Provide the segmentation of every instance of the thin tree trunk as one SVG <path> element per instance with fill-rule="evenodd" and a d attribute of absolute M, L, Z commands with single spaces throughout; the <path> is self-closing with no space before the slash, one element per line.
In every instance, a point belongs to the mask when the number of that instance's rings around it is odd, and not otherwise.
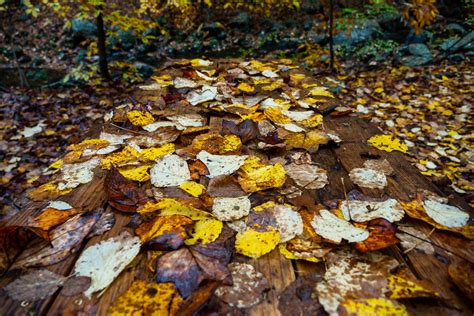
<path fill-rule="evenodd" d="M 103 18 L 102 13 L 102 6 L 97 7 L 100 11 L 96 19 L 97 30 L 98 42 L 97 42 L 99 54 L 99 70 L 102 77 L 107 80 L 111 79 L 108 69 L 107 53 L 106 48 L 106 38 Z"/>
<path fill-rule="evenodd" d="M 330 70 L 334 72 L 334 49 L 333 32 L 334 6 L 334 2 L 335 1 L 331 0 L 329 2 L 329 36 L 330 56 Z"/>

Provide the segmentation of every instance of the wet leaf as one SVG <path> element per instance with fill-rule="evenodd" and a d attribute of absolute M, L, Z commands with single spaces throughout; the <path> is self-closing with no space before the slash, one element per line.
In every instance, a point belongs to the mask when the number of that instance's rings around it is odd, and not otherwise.
<path fill-rule="evenodd" d="M 401 220 L 404 216 L 404 212 L 400 203 L 394 199 L 388 199 L 384 201 L 373 201 L 369 199 L 367 200 L 355 200 L 341 201 L 338 208 L 343 213 L 345 218 L 350 219 L 356 222 L 365 222 L 379 218 L 383 218 L 390 222 L 396 222 Z"/>
<path fill-rule="evenodd" d="M 217 198 L 218 197 L 231 197 L 236 198 L 245 195 L 245 192 L 241 188 L 237 181 L 234 177 L 227 175 L 221 175 L 210 179 L 207 189 L 209 196 Z"/>
<path fill-rule="evenodd" d="M 108 311 L 108 315 L 120 316 L 131 315 L 156 315 L 171 316 L 176 315 L 183 301 L 183 300 L 172 283 L 161 283 L 157 284 L 143 280 L 135 280 L 126 291 L 113 302 Z"/>
<path fill-rule="evenodd" d="M 62 290 L 60 294 L 60 295 L 69 297 L 78 295 L 85 291 L 90 287 L 91 283 L 91 279 L 90 277 L 80 276 L 71 276 L 73 277 L 68 277 L 68 279 L 64 282 Z"/>
<path fill-rule="evenodd" d="M 380 218 L 371 220 L 368 224 L 366 229 L 369 231 L 369 235 L 367 239 L 361 242 L 355 244 L 355 248 L 362 253 L 383 249 L 395 244 L 399 243 L 399 239 L 396 236 L 396 226 L 392 224 L 388 221 Z"/>
<path fill-rule="evenodd" d="M 386 152 L 391 152 L 395 150 L 400 152 L 405 153 L 407 152 L 408 148 L 405 144 L 401 143 L 399 139 L 394 137 L 390 135 L 375 135 L 368 139 L 368 144 L 381 150 L 388 151 Z"/>
<path fill-rule="evenodd" d="M 311 224 L 317 234 L 336 243 L 340 243 L 344 239 L 350 242 L 360 242 L 365 240 L 369 237 L 369 233 L 366 229 L 357 228 L 347 221 L 338 217 L 332 213 L 327 210 L 323 209 L 315 216 L 311 222 Z"/>
<path fill-rule="evenodd" d="M 200 220 L 196 222 L 194 227 L 191 233 L 191 238 L 187 239 L 185 242 L 186 245 L 193 245 L 197 243 L 202 244 L 207 244 L 215 241 L 219 236 L 221 232 L 223 227 L 223 223 L 221 221 L 213 219 L 203 219 L 205 220 Z"/>
<path fill-rule="evenodd" d="M 132 236 L 126 230 L 119 235 L 102 241 L 85 249 L 81 254 L 74 267 L 74 274 L 78 276 L 85 276 L 91 278 L 91 285 L 83 294 L 91 299 L 92 294 L 106 289 L 122 271 L 137 255 L 141 246 L 140 239 Z"/>
<path fill-rule="evenodd" d="M 273 165 L 267 165 L 261 162 L 259 158 L 254 156 L 247 159 L 240 169 L 238 175 L 238 181 L 242 188 L 246 192 L 255 192 L 272 188 L 280 188 L 286 182 L 285 170 L 280 163 Z"/>
<path fill-rule="evenodd" d="M 322 307 L 319 303 L 316 296 L 315 287 L 316 283 L 321 280 L 321 277 L 314 273 L 310 273 L 299 277 L 285 288 L 279 296 L 278 308 L 282 315 L 299 315 L 303 316 L 320 315 L 323 311 Z"/>
<path fill-rule="evenodd" d="M 243 233 L 238 233 L 236 237 L 235 246 L 236 252 L 254 258 L 258 258 L 268 253 L 274 249 L 280 240 L 280 236 L 279 232 L 275 230 L 270 227 L 269 231 L 265 231 L 261 232 L 251 228 L 246 229 Z"/>
<path fill-rule="evenodd" d="M 22 276 L 5 286 L 4 288 L 10 298 L 19 301 L 33 301 L 42 300 L 54 294 L 65 282 L 66 278 L 62 276 L 45 269 L 39 269 L 41 270 L 36 270 L 28 274 Z"/>
<path fill-rule="evenodd" d="M 455 285 L 469 298 L 474 302 L 474 268 L 473 264 L 463 260 L 461 261 L 456 261 L 450 264 L 448 268 L 448 272 L 449 276 Z"/>
<path fill-rule="evenodd" d="M 79 209 L 60 210 L 53 208 L 47 208 L 41 213 L 37 216 L 32 219 L 27 223 L 27 227 L 40 237 L 46 240 L 49 240 L 49 231 L 53 228 L 63 223 L 70 218 L 75 215 L 84 212 Z"/>
<path fill-rule="evenodd" d="M 134 232 L 139 236 L 142 243 L 145 244 L 150 241 L 150 243 L 153 247 L 153 249 L 159 250 L 176 249 L 180 247 L 188 237 L 189 226 L 193 224 L 193 220 L 185 216 L 175 215 L 168 216 L 156 216 L 151 221 L 141 224 Z"/>
<path fill-rule="evenodd" d="M 139 204 L 144 203 L 145 199 L 144 193 L 139 189 L 137 184 L 132 181 L 127 179 L 116 169 L 112 168 L 107 174 L 105 181 L 105 186 L 108 197 L 108 203 L 114 208 L 120 211 L 127 212 L 134 212 L 138 209 Z"/>

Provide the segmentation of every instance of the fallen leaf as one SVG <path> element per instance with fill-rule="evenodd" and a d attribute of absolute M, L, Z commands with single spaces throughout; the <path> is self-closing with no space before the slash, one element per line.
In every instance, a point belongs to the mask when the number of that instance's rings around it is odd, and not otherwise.
<path fill-rule="evenodd" d="M 98 236 L 108 231 L 114 226 L 115 222 L 115 217 L 113 212 L 111 211 L 105 212 L 102 210 L 100 211 L 101 215 L 100 219 L 97 221 L 92 230 L 89 234 L 88 237 Z"/>
<path fill-rule="evenodd" d="M 275 230 L 271 227 L 266 231 L 261 232 L 251 228 L 247 228 L 243 233 L 238 233 L 236 237 L 235 246 L 236 252 L 254 258 L 258 258 L 268 253 L 274 249 L 280 240 L 280 236 L 279 232 Z"/>
<path fill-rule="evenodd" d="M 282 315 L 296 315 L 305 316 L 320 315 L 323 313 L 323 309 L 317 299 L 315 289 L 316 283 L 320 281 L 321 277 L 315 273 L 310 273 L 299 277 L 284 288 L 279 297 L 278 308 Z"/>
<path fill-rule="evenodd" d="M 218 298 L 232 306 L 239 308 L 249 308 L 258 304 L 263 300 L 263 294 L 271 288 L 266 278 L 251 265 L 250 264 L 233 262 L 229 264 L 229 269 L 232 277 L 233 283 L 232 285 L 221 285 L 216 289 L 215 294 Z"/>
<path fill-rule="evenodd" d="M 209 85 L 204 85 L 200 91 L 192 90 L 187 96 L 187 100 L 190 104 L 194 106 L 205 102 L 214 100 L 217 96 L 218 95 L 218 91 L 216 87 L 208 86 Z"/>
<path fill-rule="evenodd" d="M 258 157 L 252 156 L 246 160 L 244 164 L 241 167 L 238 173 L 238 181 L 244 191 L 250 193 L 268 189 L 282 187 L 286 180 L 285 171 L 281 164 L 277 163 L 274 165 L 267 165 L 261 162 Z"/>
<path fill-rule="evenodd" d="M 188 237 L 189 226 L 193 224 L 193 220 L 185 216 L 175 215 L 168 216 L 156 216 L 151 221 L 143 223 L 134 231 L 139 236 L 142 243 L 145 244 L 149 242 L 153 246 L 152 248 L 156 250 L 161 250 L 176 249 L 180 247 Z"/>
<path fill-rule="evenodd" d="M 5 286 L 4 288 L 9 297 L 17 301 L 33 301 L 42 300 L 52 295 L 62 286 L 66 279 L 66 278 L 62 276 L 45 269 L 39 269 L 41 270 L 36 270 L 28 274 L 22 276 Z"/>
<path fill-rule="evenodd" d="M 343 316 L 354 315 L 374 315 L 407 316 L 409 315 L 409 313 L 405 306 L 397 303 L 388 299 L 382 298 L 370 298 L 362 300 L 347 300 L 341 303 L 339 315 Z"/>
<path fill-rule="evenodd" d="M 294 180 L 296 185 L 306 189 L 320 189 L 324 187 L 328 183 L 327 172 L 323 169 L 315 165 L 309 164 L 303 164 L 292 163 L 284 165 L 286 173 L 290 178 Z"/>
<path fill-rule="evenodd" d="M 387 288 L 388 290 L 386 294 L 388 298 L 393 299 L 406 299 L 410 298 L 431 297 L 438 298 L 441 296 L 437 292 L 413 281 L 407 279 L 396 275 L 390 275 L 387 280 L 388 280 Z"/>
<path fill-rule="evenodd" d="M 357 185 L 363 188 L 376 189 L 382 189 L 387 186 L 387 180 L 385 174 L 382 172 L 377 170 L 365 168 L 355 168 L 350 171 L 349 175 L 352 182 Z"/>
<path fill-rule="evenodd" d="M 172 283 L 161 283 L 157 284 L 143 280 L 135 280 L 124 293 L 117 298 L 108 309 L 108 315 L 120 316 L 131 315 L 155 315 L 172 316 L 176 315 L 183 301 L 183 300 Z"/>
<path fill-rule="evenodd" d="M 138 205 L 145 201 L 145 196 L 143 192 L 139 189 L 137 184 L 132 181 L 127 179 L 116 169 L 112 168 L 107 174 L 105 181 L 105 187 L 108 197 L 108 203 L 114 208 L 120 211 L 127 212 L 136 212 Z"/>
<path fill-rule="evenodd" d="M 67 220 L 73 216 L 83 212 L 82 210 L 78 209 L 60 210 L 53 208 L 47 208 L 41 213 L 37 216 L 30 220 L 28 222 L 26 226 L 36 234 L 40 237 L 46 240 L 49 240 L 49 231 L 53 228 L 63 223 Z"/>
<path fill-rule="evenodd" d="M 179 187 L 181 189 L 189 194 L 194 197 L 198 197 L 203 194 L 206 188 L 205 186 L 199 183 L 194 182 L 190 181 L 187 181 L 180 184 Z"/>
<path fill-rule="evenodd" d="M 320 214 L 314 216 L 313 220 L 311 222 L 312 227 L 313 227 L 317 234 L 336 243 L 340 243 L 344 239 L 350 242 L 360 242 L 365 240 L 369 237 L 369 233 L 366 229 L 357 228 L 347 221 L 338 217 L 332 213 L 327 210 L 323 209 L 318 213 Z"/>
<path fill-rule="evenodd" d="M 213 178 L 222 175 L 229 175 L 233 173 L 239 169 L 244 163 L 248 156 L 242 155 L 214 155 L 209 153 L 205 151 L 200 151 L 196 157 L 198 159 L 205 164 L 209 172 L 208 178 Z"/>
<path fill-rule="evenodd" d="M 245 195 L 245 192 L 241 188 L 237 181 L 233 176 L 227 175 L 220 175 L 222 176 L 217 176 L 210 179 L 207 189 L 208 195 L 215 198 L 222 197 L 231 197 L 236 198 Z"/>
<path fill-rule="evenodd" d="M 358 200 L 341 201 L 338 207 L 338 209 L 342 211 L 346 219 L 350 219 L 356 222 L 365 222 L 379 218 L 383 218 L 390 222 L 396 222 L 401 220 L 404 216 L 403 208 L 397 200 L 393 199 L 388 199 L 384 201 Z"/>
<path fill-rule="evenodd" d="M 148 112 L 144 112 L 136 110 L 131 110 L 133 111 L 128 111 L 127 114 L 128 119 L 133 125 L 138 126 L 144 126 L 153 123 L 155 120 L 152 115 L 152 114 Z"/>
<path fill-rule="evenodd" d="M 194 292 L 180 305 L 180 309 L 178 315 L 181 316 L 189 316 L 194 315 L 197 313 L 206 305 L 213 295 L 215 291 L 218 286 L 218 283 L 214 281 L 207 282 L 202 282 L 204 283 L 199 289 Z"/>
<path fill-rule="evenodd" d="M 405 226 L 398 226 L 398 230 L 400 230 L 396 233 L 396 237 L 401 240 L 400 241 L 402 248 L 406 250 L 411 250 L 415 249 L 419 251 L 423 252 L 429 255 L 434 255 L 435 251 L 434 247 L 429 243 L 422 240 L 429 240 L 429 237 L 427 235 L 413 227 Z"/>
<path fill-rule="evenodd" d="M 259 134 L 259 130 L 257 125 L 254 121 L 250 120 L 245 120 L 237 124 L 232 121 L 223 120 L 222 125 L 222 133 L 227 135 L 236 135 L 240 138 L 242 143 L 246 143 L 251 140 L 253 140 L 257 138 Z"/>
<path fill-rule="evenodd" d="M 387 176 L 393 175 L 395 171 L 394 170 L 391 166 L 388 160 L 384 159 L 383 160 L 369 159 L 371 160 L 366 160 L 363 165 L 364 169 L 365 168 L 376 170 L 380 170 L 381 171 Z"/>
<path fill-rule="evenodd" d="M 239 197 L 221 197 L 215 198 L 212 208 L 212 212 L 219 220 L 224 221 L 231 221 L 236 220 L 248 215 L 251 207 L 251 203 L 248 196 L 241 196 Z"/>
<path fill-rule="evenodd" d="M 183 297 L 185 298 L 189 296 L 198 288 L 200 283 L 204 280 L 212 280 L 221 281 L 227 278 L 230 274 L 227 268 L 227 264 L 230 259 L 230 252 L 221 245 L 213 243 L 212 244 L 193 246 L 172 251 L 160 256 L 157 262 L 157 282 L 173 282 Z"/>
<path fill-rule="evenodd" d="M 276 221 L 276 228 L 280 235 L 280 239 L 279 242 L 282 243 L 292 239 L 297 236 L 303 233 L 303 221 L 299 213 L 294 210 L 290 205 L 286 204 L 285 205 L 279 204 L 268 204 L 267 208 L 265 204 L 255 208 L 255 210 L 265 210 L 269 212 Z"/>
<path fill-rule="evenodd" d="M 72 164 L 63 164 L 61 168 L 61 177 L 56 187 L 60 190 L 64 190 L 71 189 L 75 188 L 81 184 L 89 183 L 94 178 L 93 169 L 99 165 L 101 159 L 94 158 L 85 162 Z"/>
<path fill-rule="evenodd" d="M 399 239 L 396 236 L 396 226 L 392 224 L 388 221 L 382 218 L 378 218 L 370 221 L 366 228 L 369 232 L 369 235 L 367 239 L 361 242 L 355 244 L 355 248 L 362 253 L 383 249 L 395 244 L 399 243 Z"/>
<path fill-rule="evenodd" d="M 74 267 L 74 274 L 78 276 L 85 276 L 91 278 L 91 285 L 83 294 L 90 299 L 95 292 L 105 290 L 131 261 L 136 257 L 139 252 L 141 246 L 140 239 L 132 236 L 126 230 L 119 235 L 102 241 L 85 249 L 81 254 Z"/>
<path fill-rule="evenodd" d="M 474 267 L 472 263 L 463 260 L 461 261 L 456 261 L 450 264 L 448 268 L 448 272 L 449 276 L 455 285 L 469 298 L 474 302 Z"/>
<path fill-rule="evenodd" d="M 99 212 L 93 211 L 83 214 L 79 214 L 71 218 L 61 225 L 50 231 L 50 241 L 41 240 L 37 240 L 31 243 L 19 256 L 13 265 L 12 269 L 18 268 L 47 266 L 62 261 L 71 254 L 79 250 L 83 240 L 90 232 L 100 216 Z"/>
<path fill-rule="evenodd" d="M 191 233 L 191 238 L 185 240 L 185 245 L 194 245 L 198 243 L 204 245 L 215 241 L 219 236 L 223 228 L 223 224 L 221 221 L 214 219 L 204 219 L 196 222 L 193 229 Z"/>
<path fill-rule="evenodd" d="M 69 297 L 78 295 L 85 291 L 90 287 L 91 283 L 91 279 L 90 277 L 80 276 L 71 276 L 73 277 L 68 277 L 66 281 L 64 283 L 60 295 Z"/>
<path fill-rule="evenodd" d="M 151 178 L 151 182 L 154 186 L 159 187 L 163 187 L 178 186 L 187 181 L 191 179 L 191 175 L 187 165 L 186 160 L 174 154 L 170 154 L 163 157 L 159 159 L 155 165 L 151 168 L 150 172 Z"/>
<path fill-rule="evenodd" d="M 201 134 L 194 138 L 192 143 L 190 147 L 191 152 L 196 153 L 203 151 L 207 152 L 211 154 L 225 154 L 239 151 L 242 147 L 242 143 L 239 137 L 235 135 L 226 135 L 222 136 L 218 134 L 208 133 L 210 134 Z"/>
<path fill-rule="evenodd" d="M 68 189 L 60 190 L 55 183 L 51 182 L 48 182 L 28 192 L 28 198 L 29 198 L 34 201 L 42 201 L 46 200 L 55 199 L 61 196 L 69 194 L 72 190 L 73 189 Z"/>
<path fill-rule="evenodd" d="M 401 143 L 399 139 L 394 137 L 390 135 L 374 135 L 367 140 L 368 144 L 378 149 L 383 150 L 389 152 L 391 152 L 395 150 L 400 152 L 405 153 L 407 152 L 408 148 L 406 145 Z"/>

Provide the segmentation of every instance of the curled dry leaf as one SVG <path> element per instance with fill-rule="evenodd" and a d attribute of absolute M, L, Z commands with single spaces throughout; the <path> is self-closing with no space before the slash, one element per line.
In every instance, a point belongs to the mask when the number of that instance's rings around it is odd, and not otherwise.
<path fill-rule="evenodd" d="M 96 292 L 106 289 L 122 271 L 136 256 L 139 252 L 141 246 L 140 239 L 132 236 L 127 231 L 123 231 L 120 235 L 104 240 L 99 243 L 85 249 L 77 261 L 74 268 L 74 274 L 78 276 L 85 276 L 91 278 L 91 285 L 84 293 L 89 299 Z"/>
<path fill-rule="evenodd" d="M 160 158 L 150 171 L 151 178 L 151 182 L 154 186 L 159 187 L 163 187 L 178 186 L 187 181 L 191 179 L 191 175 L 187 165 L 186 160 L 174 154 L 170 154 Z"/>
<path fill-rule="evenodd" d="M 340 201 L 339 208 L 343 213 L 345 218 L 350 219 L 356 222 L 365 222 L 379 218 L 383 218 L 390 222 L 400 221 L 404 215 L 403 209 L 400 203 L 394 199 L 389 199 L 380 202 L 376 201 L 364 200 L 358 200 Z"/>
<path fill-rule="evenodd" d="M 232 221 L 237 220 L 249 214 L 251 206 L 251 203 L 248 196 L 242 196 L 238 197 L 223 197 L 214 199 L 214 203 L 212 208 L 212 212 L 219 220 L 224 221 Z"/>
<path fill-rule="evenodd" d="M 387 185 L 387 180 L 385 174 L 381 171 L 372 169 L 364 168 L 355 168 L 350 171 L 349 175 L 352 182 L 359 186 L 363 188 L 374 189 L 384 189 Z"/>
<path fill-rule="evenodd" d="M 231 253 L 221 244 L 213 243 L 211 244 L 194 246 L 187 248 L 183 248 L 169 252 L 161 256 L 157 261 L 156 277 L 158 282 L 173 282 L 180 293 L 184 298 L 188 297 L 198 288 L 200 283 L 204 280 L 210 280 L 223 281 L 230 275 L 227 265 L 230 259 Z"/>
<path fill-rule="evenodd" d="M 205 151 L 200 151 L 196 157 L 198 159 L 205 164 L 209 172 L 208 178 L 213 178 L 222 175 L 229 175 L 233 173 L 239 169 L 244 163 L 248 156 L 242 155 L 214 155 L 209 153 Z"/>
<path fill-rule="evenodd" d="M 249 308 L 258 304 L 263 300 L 263 294 L 270 289 L 269 283 L 262 273 L 256 271 L 252 265 L 244 263 L 237 263 L 235 262 L 228 265 L 231 273 L 233 284 L 231 285 L 223 285 L 217 288 L 215 295 L 223 301 L 234 307 L 241 308 Z"/>
<path fill-rule="evenodd" d="M 45 269 L 39 269 L 41 270 L 36 270 L 28 274 L 22 276 L 5 286 L 4 288 L 9 297 L 18 301 L 30 301 L 30 302 L 44 299 L 54 294 L 63 284 L 66 278 L 62 276 Z"/>
<path fill-rule="evenodd" d="M 365 240 L 369 237 L 369 233 L 366 229 L 357 228 L 347 221 L 338 217 L 332 213 L 327 210 L 323 209 L 315 216 L 311 222 L 311 224 L 317 234 L 336 243 L 340 243 L 344 239 L 350 242 L 360 242 Z"/>
<path fill-rule="evenodd" d="M 135 212 L 139 204 L 144 203 L 146 198 L 143 192 L 139 189 L 137 184 L 132 181 L 127 179 L 123 176 L 120 173 L 116 168 L 112 168 L 107 174 L 105 181 L 105 186 L 108 196 L 108 203 L 114 208 L 120 211 L 127 212 Z"/>
<path fill-rule="evenodd" d="M 179 310 L 183 300 L 172 283 L 161 283 L 157 284 L 143 280 L 135 280 L 126 291 L 113 302 L 108 311 L 108 315 L 120 316 L 133 315 L 155 315 L 172 316 L 176 315 Z"/>
<path fill-rule="evenodd" d="M 41 240 L 37 240 L 33 242 L 22 252 L 13 265 L 12 269 L 18 268 L 47 266 L 61 261 L 71 254 L 78 251 L 83 240 L 89 233 L 101 215 L 96 211 L 84 214 L 78 214 L 56 228 L 50 231 L 50 241 Z"/>

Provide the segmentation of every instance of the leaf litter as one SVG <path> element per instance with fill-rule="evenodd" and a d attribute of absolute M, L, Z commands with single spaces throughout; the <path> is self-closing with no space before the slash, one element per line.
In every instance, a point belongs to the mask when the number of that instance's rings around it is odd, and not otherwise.
<path fill-rule="evenodd" d="M 431 194 L 419 195 L 412 201 L 399 201 L 395 199 L 345 198 L 328 207 L 300 201 L 307 193 L 322 190 L 329 182 L 333 171 L 320 168 L 314 155 L 322 145 L 341 143 L 340 137 L 325 127 L 319 105 L 338 101 L 326 87 L 306 83 L 306 76 L 288 60 L 243 63 L 216 67 L 214 63 L 200 59 L 189 62 L 169 62 L 154 79 L 158 84 L 145 87 L 148 94 L 161 98 L 159 109 L 148 102 L 118 106 L 108 117 L 99 139 L 91 139 L 69 147 L 65 156 L 51 167 L 52 180 L 29 194 L 32 198 L 52 203 L 30 222 L 43 238 L 49 236 L 51 245 L 45 240 L 35 240 L 18 258 L 12 268 L 42 267 L 61 261 L 78 250 L 85 238 L 105 234 L 113 224 L 113 213 L 100 211 L 85 212 L 53 200 L 103 176 L 109 204 L 113 210 L 135 215 L 134 233 L 126 231 L 86 248 L 77 260 L 72 278 L 78 278 L 77 284 L 70 285 L 72 293 L 101 294 L 139 253 L 147 251 L 155 274 L 153 280 L 137 280 L 109 307 L 110 314 L 149 313 L 153 310 L 165 314 L 177 314 L 182 305 L 189 314 L 213 299 L 234 308 L 251 308 L 264 300 L 271 284 L 252 264 L 233 262 L 235 253 L 255 259 L 277 250 L 289 260 L 326 261 L 327 269 L 323 276 L 302 283 L 313 287 L 299 300 L 331 314 L 384 312 L 403 315 L 407 312 L 400 299 L 436 296 L 435 292 L 391 273 L 397 265 L 394 259 L 376 251 L 397 244 L 430 252 L 428 248 L 408 239 L 399 223 L 406 215 L 426 222 L 434 227 L 459 233 L 472 239 L 472 228 L 464 211 Z M 352 182 L 363 188 L 384 190 L 395 171 L 387 160 L 371 159 L 349 173 Z M 392 136 L 383 135 L 370 138 L 369 144 L 386 151 L 410 152 L 413 146 Z M 211 110 L 226 115 L 217 125 L 206 121 Z M 267 159 L 275 149 L 281 155 L 276 159 Z M 199 304 L 191 304 L 187 299 L 197 297 Z M 287 296 L 298 295 L 289 287 Z M 59 280 L 53 291 L 63 284 Z"/>

